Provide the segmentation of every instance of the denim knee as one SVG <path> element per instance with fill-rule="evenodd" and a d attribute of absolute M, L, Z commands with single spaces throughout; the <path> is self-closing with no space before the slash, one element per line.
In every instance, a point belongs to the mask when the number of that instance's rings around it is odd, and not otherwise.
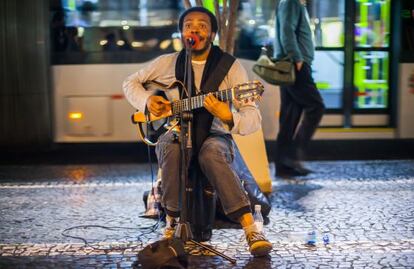
<path fill-rule="evenodd" d="M 208 138 L 203 144 L 200 150 L 198 157 L 199 163 L 207 165 L 214 161 L 232 163 L 234 158 L 234 152 L 233 148 L 232 141 L 226 141 L 226 138 L 218 137 L 214 137 L 212 138 Z"/>
<path fill-rule="evenodd" d="M 180 145 L 176 142 L 174 137 L 169 134 L 168 134 L 161 136 L 159 142 L 156 147 L 155 151 L 158 161 L 159 164 L 162 168 L 164 161 L 165 163 L 166 158 L 174 160 L 179 160 L 180 156 Z"/>

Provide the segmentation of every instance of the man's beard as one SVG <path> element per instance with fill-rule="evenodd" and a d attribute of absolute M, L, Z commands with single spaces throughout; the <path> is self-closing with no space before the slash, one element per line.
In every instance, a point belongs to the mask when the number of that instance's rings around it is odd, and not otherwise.
<path fill-rule="evenodd" d="M 197 55 L 195 56 L 201 55 L 207 51 L 211 46 L 212 43 L 211 36 L 207 37 L 206 40 L 208 42 L 206 42 L 203 48 L 197 50 L 193 50 L 193 55 Z"/>

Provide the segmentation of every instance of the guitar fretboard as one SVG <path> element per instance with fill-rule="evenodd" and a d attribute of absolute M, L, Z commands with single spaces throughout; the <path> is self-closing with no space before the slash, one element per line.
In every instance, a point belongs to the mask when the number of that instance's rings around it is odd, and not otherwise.
<path fill-rule="evenodd" d="M 203 105 L 204 101 L 208 94 L 202 94 L 204 95 L 199 95 L 184 99 L 180 100 L 174 101 L 172 105 L 172 113 L 173 115 L 177 115 L 184 111 L 190 111 L 199 108 L 203 107 Z M 221 101 L 228 101 L 233 99 L 232 93 L 232 89 L 225 89 L 227 90 L 222 90 L 214 92 L 211 92 L 215 97 Z"/>

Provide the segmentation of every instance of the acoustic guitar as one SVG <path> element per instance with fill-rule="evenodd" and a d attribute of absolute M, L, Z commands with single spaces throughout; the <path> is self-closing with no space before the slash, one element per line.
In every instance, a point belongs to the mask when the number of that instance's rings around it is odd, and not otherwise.
<path fill-rule="evenodd" d="M 140 111 L 135 112 L 132 116 L 132 120 L 134 124 L 138 124 L 138 132 L 141 139 L 148 145 L 154 146 L 159 142 L 151 142 L 147 137 L 144 130 L 145 125 L 152 124 L 159 121 L 167 122 L 169 123 L 164 125 L 167 131 L 178 131 L 178 126 L 180 115 L 185 111 L 191 111 L 195 109 L 203 107 L 204 101 L 208 94 L 204 94 L 198 95 L 192 97 L 174 101 L 172 102 L 170 111 L 160 116 L 156 116 L 151 113 L 144 113 Z M 229 89 L 215 91 L 208 93 L 214 95 L 218 100 L 225 102 L 233 102 L 236 100 L 239 102 L 250 100 L 259 100 L 264 91 L 264 87 L 260 81 L 251 81 L 249 82 L 241 83 Z"/>

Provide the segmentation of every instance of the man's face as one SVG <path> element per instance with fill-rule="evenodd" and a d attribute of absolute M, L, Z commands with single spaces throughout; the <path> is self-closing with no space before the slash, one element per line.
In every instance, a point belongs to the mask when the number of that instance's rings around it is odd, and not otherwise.
<path fill-rule="evenodd" d="M 192 34 L 198 35 L 199 41 L 193 48 L 193 53 L 197 54 L 201 54 L 210 48 L 210 46 L 215 37 L 215 33 L 212 33 L 211 26 L 210 17 L 206 14 L 202 12 L 191 12 L 185 16 L 183 23 L 182 36 L 184 39 Z"/>

